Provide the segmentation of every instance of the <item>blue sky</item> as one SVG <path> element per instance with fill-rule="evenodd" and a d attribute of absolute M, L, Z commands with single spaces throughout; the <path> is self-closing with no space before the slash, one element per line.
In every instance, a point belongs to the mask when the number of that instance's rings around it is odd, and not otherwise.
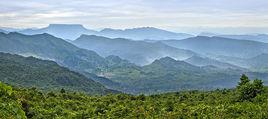
<path fill-rule="evenodd" d="M 114 28 L 126 28 L 146 26 L 156 27 L 176 31 L 194 32 L 205 31 L 211 31 L 220 32 L 228 30 L 230 32 L 266 32 L 268 25 L 268 0 L 1 0 L 0 3 L 1 8 L 0 11 L 0 26 L 24 28 L 29 27 L 44 27 L 51 23 L 71 23 L 82 24 L 91 29 L 98 29 L 107 27 Z"/>

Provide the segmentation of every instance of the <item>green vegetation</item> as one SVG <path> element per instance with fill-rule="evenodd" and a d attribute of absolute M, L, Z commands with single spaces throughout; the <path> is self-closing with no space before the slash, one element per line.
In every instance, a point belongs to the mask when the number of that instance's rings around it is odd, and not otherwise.
<path fill-rule="evenodd" d="M 1 118 L 48 118 L 79 118 L 83 119 L 88 118 L 111 118 L 115 119 L 120 118 L 166 118 L 170 119 L 185 118 L 215 118 L 219 119 L 228 118 L 241 118 L 245 119 L 250 118 L 255 119 L 268 118 L 268 88 L 263 86 L 261 81 L 259 80 L 250 81 L 247 76 L 243 75 L 236 89 L 228 89 L 203 92 L 201 91 L 190 91 L 147 96 L 143 95 L 136 96 L 124 94 L 109 95 L 103 96 L 90 96 L 85 94 L 69 92 L 63 89 L 55 92 L 43 93 L 34 88 L 28 89 L 14 88 L 13 91 L 10 86 L 0 83 L 1 104 L 0 113 Z"/>

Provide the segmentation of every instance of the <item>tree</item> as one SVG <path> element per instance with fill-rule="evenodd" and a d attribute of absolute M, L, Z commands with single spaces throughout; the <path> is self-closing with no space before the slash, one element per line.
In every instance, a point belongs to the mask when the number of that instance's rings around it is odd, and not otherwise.
<path fill-rule="evenodd" d="M 65 93 L 66 91 L 62 88 L 60 91 L 60 93 Z"/>
<path fill-rule="evenodd" d="M 252 101 L 250 100 L 254 98 L 258 95 L 261 94 L 264 90 L 263 82 L 260 80 L 256 79 L 251 83 L 248 77 L 244 74 L 243 74 L 240 79 L 240 81 L 237 87 L 238 94 L 239 98 L 238 97 L 239 101 L 242 101 L 247 100 Z"/>
<path fill-rule="evenodd" d="M 240 81 L 238 85 L 238 86 L 242 86 L 245 85 L 250 82 L 249 78 L 244 74 L 243 73 L 240 79 Z"/>

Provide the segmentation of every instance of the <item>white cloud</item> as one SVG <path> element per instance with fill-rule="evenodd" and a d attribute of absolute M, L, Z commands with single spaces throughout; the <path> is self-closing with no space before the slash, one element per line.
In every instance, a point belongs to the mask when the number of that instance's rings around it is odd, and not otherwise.
<path fill-rule="evenodd" d="M 78 23 L 83 24 L 89 27 L 96 28 L 110 27 L 115 28 L 122 28 L 144 26 L 152 26 L 173 29 L 177 27 L 253 27 L 268 27 L 268 7 L 267 9 L 268 1 L 266 0 L 164 0 L 89 0 L 62 0 L 58 1 L 54 0 L 10 0 L 8 1 L 0 1 L 0 26 L 23 27 L 38 27 L 45 26 L 50 23 Z"/>

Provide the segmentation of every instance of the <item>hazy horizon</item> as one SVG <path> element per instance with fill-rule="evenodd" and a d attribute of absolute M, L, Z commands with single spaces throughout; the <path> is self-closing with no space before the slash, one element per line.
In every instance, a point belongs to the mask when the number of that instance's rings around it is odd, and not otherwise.
<path fill-rule="evenodd" d="M 0 26 L 4 27 L 21 28 L 45 27 L 49 24 L 57 23 L 68 24 L 82 24 L 89 29 L 98 29 L 107 28 L 122 29 L 140 27 L 154 27 L 177 32 L 194 33 L 204 32 L 244 34 L 242 33 L 267 33 L 268 27 L 268 7 L 267 9 L 268 2 L 264 0 L 238 0 L 234 1 L 230 0 L 202 0 L 204 1 L 190 0 L 186 1 L 180 0 L 170 0 L 166 1 L 154 0 L 135 0 L 131 1 L 125 0 L 107 0 L 103 1 L 91 0 L 79 0 L 73 1 L 69 0 L 59 1 L 48 0 L 44 1 L 40 0 L 33 0 L 23 1 L 23 5 L 20 0 L 14 0 L 10 1 L 0 1 L 1 8 L 0 13 Z"/>

